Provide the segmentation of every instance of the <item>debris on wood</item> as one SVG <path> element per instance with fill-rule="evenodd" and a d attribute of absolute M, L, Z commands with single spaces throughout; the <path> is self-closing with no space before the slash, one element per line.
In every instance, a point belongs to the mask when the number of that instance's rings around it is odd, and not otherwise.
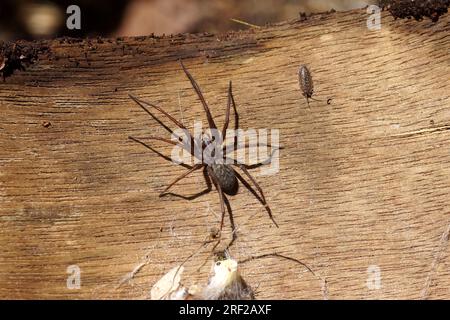
<path fill-rule="evenodd" d="M 181 279 L 184 267 L 180 265 L 173 268 L 167 273 L 151 288 L 151 300 L 243 300 L 254 300 L 254 293 L 250 286 L 244 280 L 239 273 L 237 260 L 228 259 L 215 262 L 212 269 L 212 273 L 206 285 L 202 287 L 195 285 L 186 288 L 181 283 Z"/>
<path fill-rule="evenodd" d="M 437 22 L 440 16 L 448 12 L 448 8 L 450 5 L 450 0 L 380 0 L 380 5 L 383 9 L 387 9 L 391 13 L 393 17 L 398 18 L 407 18 L 409 19 L 414 18 L 419 21 L 426 17 L 430 18 L 433 22 Z"/>
<path fill-rule="evenodd" d="M 184 271 L 184 266 L 176 266 L 163 276 L 152 288 L 150 292 L 150 296 L 151 300 L 184 300 L 188 296 L 188 292 L 185 288 L 181 286 L 181 276 Z"/>
<path fill-rule="evenodd" d="M 0 44 L 0 72 L 3 79 L 13 74 L 17 70 L 25 70 L 25 67 L 35 62 L 38 58 L 38 54 L 45 51 L 48 51 L 48 47 L 35 45 L 34 43 L 28 44 L 21 44 L 17 42 L 5 42 L 1 41 Z"/>
<path fill-rule="evenodd" d="M 254 293 L 250 286 L 246 283 L 239 273 L 237 261 L 232 259 L 221 260 L 216 262 L 213 268 L 213 274 L 210 278 L 207 285 L 202 293 L 202 298 L 205 300 L 255 300 Z"/>
<path fill-rule="evenodd" d="M 52 125 L 51 124 L 49 121 L 43 121 L 42 124 L 43 127 L 48 128 Z"/>

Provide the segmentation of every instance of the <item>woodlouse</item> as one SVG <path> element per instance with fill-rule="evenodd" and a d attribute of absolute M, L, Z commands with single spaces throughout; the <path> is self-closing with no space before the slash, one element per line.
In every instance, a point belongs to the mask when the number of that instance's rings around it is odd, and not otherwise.
<path fill-rule="evenodd" d="M 312 96 L 314 92 L 314 85 L 312 77 L 310 72 L 307 66 L 305 65 L 301 65 L 298 73 L 299 79 L 299 83 L 303 96 L 305 96 L 308 106 L 310 109 L 309 100 L 310 99 L 317 101 L 322 101 L 317 99 L 312 98 Z M 331 98 L 327 100 L 327 104 L 331 104 Z"/>

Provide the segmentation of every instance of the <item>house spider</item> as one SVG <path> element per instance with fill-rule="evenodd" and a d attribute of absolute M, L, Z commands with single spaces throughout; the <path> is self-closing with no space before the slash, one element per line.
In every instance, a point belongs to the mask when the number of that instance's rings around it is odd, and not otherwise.
<path fill-rule="evenodd" d="M 272 213 L 261 188 L 248 170 L 271 162 L 271 155 L 268 160 L 252 165 L 247 165 L 232 158 L 227 158 L 226 154 L 229 147 L 224 144 L 230 117 L 230 108 L 233 106 L 235 117 L 235 130 L 238 130 L 238 116 L 236 107 L 232 92 L 232 85 L 230 80 L 228 90 L 228 97 L 225 121 L 222 130 L 219 134 L 212 137 L 208 137 L 203 134 L 199 137 L 193 137 L 185 126 L 161 108 L 151 103 L 145 102 L 130 94 L 129 95 L 140 107 L 157 121 L 166 130 L 173 135 L 176 134 L 152 114 L 147 107 L 152 107 L 164 115 L 174 124 L 185 133 L 186 139 L 176 135 L 177 141 L 155 136 L 145 137 L 149 139 L 161 141 L 170 144 L 181 147 L 201 162 L 191 166 L 183 163 L 182 165 L 189 169 L 176 178 L 160 193 L 160 197 L 166 195 L 171 187 L 184 178 L 193 172 L 202 169 L 208 188 L 207 190 L 200 193 L 201 194 L 208 193 L 211 189 L 211 179 L 218 192 L 221 206 L 221 219 L 219 233 L 220 234 L 223 227 L 225 212 L 225 205 L 227 205 L 231 218 L 231 212 L 226 195 L 236 195 L 238 187 L 238 180 L 247 187 L 252 194 L 260 201 L 265 208 L 270 218 L 277 228 L 278 226 L 273 217 Z M 210 131 L 218 131 L 208 106 L 197 83 L 181 61 L 180 59 L 181 67 L 191 83 L 205 111 Z M 241 175 L 236 169 L 239 168 L 257 189 L 259 194 L 254 191 L 250 185 Z M 155 152 L 155 150 L 140 140 L 130 136 L 129 138 L 134 141 L 141 144 Z M 231 151 L 237 150 L 237 134 L 234 137 L 234 149 Z M 205 150 L 210 149 L 212 157 L 205 157 Z M 167 160 L 171 159 L 158 152 L 156 152 Z M 265 146 L 271 147 L 270 143 Z"/>

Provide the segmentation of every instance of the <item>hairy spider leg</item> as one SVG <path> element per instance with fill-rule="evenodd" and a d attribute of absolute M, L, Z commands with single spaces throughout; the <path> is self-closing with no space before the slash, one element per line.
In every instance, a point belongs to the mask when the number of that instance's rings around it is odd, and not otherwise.
<path fill-rule="evenodd" d="M 207 169 L 209 176 L 214 184 L 219 194 L 220 203 L 221 207 L 221 214 L 220 232 L 221 232 L 223 227 L 224 221 L 225 212 L 224 195 L 219 183 L 211 168 L 211 167 L 208 166 Z"/>
<path fill-rule="evenodd" d="M 167 193 L 168 190 L 174 185 L 181 180 L 187 176 L 191 173 L 203 167 L 205 165 L 201 164 L 196 164 L 190 169 L 179 176 L 172 181 L 159 195 L 160 197 Z"/>
<path fill-rule="evenodd" d="M 183 70 L 190 81 L 200 100 L 202 104 L 206 114 L 209 126 L 212 129 L 217 129 L 217 127 L 212 117 L 211 113 L 203 95 L 197 83 L 194 79 L 190 73 L 185 67 L 182 61 L 183 60 L 179 60 Z"/>
<path fill-rule="evenodd" d="M 275 220 L 274 219 L 270 208 L 266 200 L 263 192 L 259 185 L 246 168 L 245 165 L 239 164 L 234 165 L 238 167 L 239 167 L 247 177 L 248 177 L 259 192 L 260 199 L 254 194 L 256 198 L 260 201 L 267 211 L 270 218 L 277 228 L 279 227 Z M 239 179 L 240 177 L 241 183 L 243 179 L 241 175 L 235 170 L 236 175 Z"/>
<path fill-rule="evenodd" d="M 230 110 L 232 98 L 232 83 L 231 81 L 229 82 L 228 93 L 227 103 L 226 114 L 225 119 L 222 131 L 222 142 L 225 143 L 226 136 L 226 132 L 228 128 L 230 115 Z"/>
<path fill-rule="evenodd" d="M 189 152 L 192 156 L 196 157 L 194 150 L 195 144 L 194 138 L 190 132 L 187 128 L 168 113 L 158 106 L 148 102 L 139 99 L 131 94 L 129 94 L 129 97 L 135 101 L 140 107 L 154 118 L 157 118 L 144 106 L 147 105 L 154 108 L 160 112 L 164 115 L 176 125 L 181 129 L 185 130 L 186 132 L 189 136 L 191 144 L 190 149 L 187 148 L 184 144 L 180 145 L 184 149 Z M 172 130 L 166 126 L 164 124 L 163 126 L 169 133 L 174 134 Z M 159 138 L 157 139 L 164 142 L 163 138 Z M 181 143 L 181 137 L 177 136 Z M 161 122 L 158 118 L 158 122 L 161 123 Z"/>
<path fill-rule="evenodd" d="M 144 142 L 134 137 L 131 136 L 127 137 L 137 143 L 141 144 L 142 145 L 153 152 L 160 156 L 166 160 L 172 162 L 173 160 L 169 157 L 156 150 Z M 184 163 L 180 163 L 178 164 L 188 169 L 192 168 L 192 166 Z"/>

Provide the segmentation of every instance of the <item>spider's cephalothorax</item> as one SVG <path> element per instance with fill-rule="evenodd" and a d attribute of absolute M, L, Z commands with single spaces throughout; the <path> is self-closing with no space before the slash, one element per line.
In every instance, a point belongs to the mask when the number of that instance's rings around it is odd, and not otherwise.
<path fill-rule="evenodd" d="M 262 190 L 256 181 L 248 171 L 247 169 L 268 163 L 267 160 L 250 166 L 227 157 L 227 153 L 236 150 L 237 142 L 237 136 L 234 137 L 234 149 L 229 151 L 229 148 L 213 138 L 209 139 L 195 138 L 191 135 L 185 126 L 161 108 L 151 103 L 145 102 L 131 95 L 131 98 L 170 133 L 175 134 L 170 128 L 165 125 L 151 113 L 147 107 L 151 107 L 157 110 L 163 114 L 179 128 L 186 132 L 188 141 L 184 141 L 181 137 L 176 141 L 164 138 L 152 136 L 145 138 L 162 141 L 183 148 L 194 157 L 200 160 L 200 162 L 191 166 L 185 164 L 189 169 L 173 181 L 161 192 L 160 196 L 164 196 L 171 187 L 191 173 L 202 168 L 208 187 L 208 191 L 211 189 L 211 180 L 218 192 L 220 200 L 222 214 L 220 228 L 222 230 L 225 212 L 225 204 L 226 198 L 225 194 L 232 195 L 236 193 L 238 188 L 238 180 L 246 186 L 264 206 L 274 224 L 278 227 L 273 217 Z M 209 108 L 198 85 L 180 60 L 183 70 L 194 88 L 203 107 L 208 121 L 210 131 L 218 130 L 210 112 Z M 237 112 L 236 107 L 232 93 L 231 81 L 229 81 L 228 97 L 225 122 L 220 133 L 220 142 L 225 141 L 230 115 L 231 106 L 233 106 L 235 117 L 235 130 L 238 130 L 237 119 Z M 211 153 L 212 158 L 205 162 L 203 157 L 205 149 L 214 147 Z M 256 188 L 258 193 L 251 188 L 250 184 L 245 180 L 237 170 L 238 167 Z M 152 148 L 140 140 L 133 137 L 128 137 L 131 139 L 154 151 Z M 214 151 L 218 148 L 221 152 Z M 268 143 L 266 147 L 272 147 Z"/>

